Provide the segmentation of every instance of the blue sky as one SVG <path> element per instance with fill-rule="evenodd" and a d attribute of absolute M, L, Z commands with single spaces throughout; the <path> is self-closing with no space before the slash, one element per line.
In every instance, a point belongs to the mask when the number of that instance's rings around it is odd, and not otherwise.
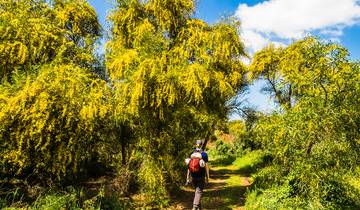
<path fill-rule="evenodd" d="M 270 42 L 282 45 L 302 37 L 307 34 L 313 34 L 332 41 L 340 43 L 348 49 L 353 60 L 360 60 L 360 8 L 358 0 L 271 0 L 265 1 L 259 0 L 197 0 L 196 17 L 204 20 L 210 24 L 213 24 L 224 16 L 234 15 L 239 18 L 242 24 L 242 38 L 250 53 L 260 49 Z M 269 111 L 273 109 L 274 105 L 269 97 L 259 92 L 264 82 L 260 81 L 251 86 L 249 95 L 247 97 L 249 102 L 260 110 L 265 111 Z M 106 16 L 113 6 L 110 0 L 89 0 L 90 4 L 96 9 L 101 23 L 106 29 Z"/>

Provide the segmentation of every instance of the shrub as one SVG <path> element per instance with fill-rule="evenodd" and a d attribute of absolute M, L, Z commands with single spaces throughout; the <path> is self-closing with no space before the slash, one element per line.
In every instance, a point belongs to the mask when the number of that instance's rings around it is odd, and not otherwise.
<path fill-rule="evenodd" d="M 252 136 L 271 156 L 271 163 L 254 176 L 260 201 L 265 196 L 274 196 L 275 199 L 263 200 L 263 204 L 251 199 L 248 200 L 249 204 L 256 203 L 262 207 L 278 205 L 287 208 L 331 209 L 360 209 L 359 189 L 344 179 L 352 171 L 360 164 L 359 154 L 360 150 L 359 143 L 360 136 L 359 127 L 360 118 L 359 93 L 360 88 L 359 63 L 352 62 L 349 58 L 347 50 L 337 44 L 322 42 L 315 38 L 309 37 L 294 43 L 286 48 L 275 48 L 271 46 L 257 53 L 251 66 L 252 73 L 265 76 L 275 89 L 266 89 L 275 95 L 277 101 L 282 107 L 281 111 L 260 119 L 252 130 Z M 294 201 L 295 205 L 287 207 L 289 201 Z"/>
<path fill-rule="evenodd" d="M 271 155 L 273 159 L 270 163 L 270 166 L 263 169 L 255 176 L 255 184 L 260 192 L 260 196 L 276 195 L 275 201 L 281 205 L 288 200 L 300 200 L 304 208 L 313 208 L 337 209 L 341 208 L 350 209 L 355 209 L 360 207 L 360 198 L 354 195 L 359 195 L 359 191 L 344 181 L 343 177 L 357 165 L 359 164 L 358 152 L 359 148 L 353 140 L 359 134 L 352 129 L 345 129 L 345 127 L 351 126 L 347 120 L 347 114 L 343 115 L 344 112 L 350 112 L 354 111 L 354 107 L 322 107 L 320 104 L 313 101 L 309 104 L 303 103 L 287 113 L 282 115 L 274 115 L 260 121 L 255 128 L 257 132 L 256 138 Z M 287 191 L 286 197 L 278 197 L 285 188 Z M 352 115 L 356 121 L 357 114 Z M 264 206 L 267 205 L 265 201 Z"/>
<path fill-rule="evenodd" d="M 43 178 L 56 178 L 62 182 L 65 177 L 73 178 L 83 170 L 84 165 L 95 153 L 89 152 L 96 148 L 98 141 L 105 141 L 106 131 L 109 118 L 109 107 L 107 95 L 107 88 L 105 82 L 95 78 L 86 70 L 73 65 L 55 66 L 45 66 L 40 75 L 33 81 L 28 81 L 16 94 L 8 96 L 0 112 L 0 132 L 2 164 L 5 174 L 16 174 L 22 176 L 32 173 L 36 173 Z"/>
<path fill-rule="evenodd" d="M 163 175 L 163 170 L 160 164 L 156 162 L 152 158 L 148 157 L 144 159 L 144 160 L 139 171 L 139 178 L 141 190 L 149 196 L 148 201 L 161 204 L 162 201 L 167 198 L 167 193 L 165 181 L 165 177 Z"/>
<path fill-rule="evenodd" d="M 211 157 L 215 159 L 218 159 L 218 161 L 222 161 L 229 160 L 231 162 L 235 159 L 235 155 L 233 151 L 233 149 L 234 149 L 232 145 L 227 143 L 224 143 L 224 141 L 220 139 L 217 139 L 215 143 L 215 147 L 210 150 L 208 154 Z"/>
<path fill-rule="evenodd" d="M 40 197 L 35 201 L 31 208 L 31 209 L 38 210 L 53 210 L 66 209 L 70 209 L 74 210 L 81 209 L 76 194 L 66 194 L 52 193 Z"/>

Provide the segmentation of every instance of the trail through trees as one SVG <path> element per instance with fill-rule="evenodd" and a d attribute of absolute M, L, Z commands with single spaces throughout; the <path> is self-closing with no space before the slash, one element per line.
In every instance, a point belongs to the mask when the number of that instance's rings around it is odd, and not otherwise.
<path fill-rule="evenodd" d="M 244 209 L 245 199 L 245 194 L 246 190 L 251 184 L 250 176 L 250 172 L 249 168 L 245 167 L 240 167 L 234 164 L 228 165 L 220 162 L 214 161 L 211 165 L 211 170 L 209 184 L 207 185 L 202 198 L 202 204 L 204 209 Z M 194 195 L 194 189 L 190 186 L 185 187 L 181 187 L 181 191 L 173 197 L 174 204 L 170 209 L 174 210 L 181 209 L 191 209 Z"/>

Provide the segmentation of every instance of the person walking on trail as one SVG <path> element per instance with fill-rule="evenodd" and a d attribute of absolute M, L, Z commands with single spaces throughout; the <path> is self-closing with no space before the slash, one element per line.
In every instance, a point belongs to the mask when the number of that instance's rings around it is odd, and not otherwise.
<path fill-rule="evenodd" d="M 202 209 L 201 204 L 201 199 L 205 185 L 207 182 L 208 184 L 209 176 L 208 157 L 207 153 L 202 150 L 202 146 L 203 144 L 202 140 L 196 140 L 195 144 L 196 148 L 191 155 L 191 157 L 188 161 L 187 182 L 188 183 L 190 183 L 190 178 L 193 185 L 195 189 L 195 194 L 193 202 L 193 210 L 195 210 Z"/>

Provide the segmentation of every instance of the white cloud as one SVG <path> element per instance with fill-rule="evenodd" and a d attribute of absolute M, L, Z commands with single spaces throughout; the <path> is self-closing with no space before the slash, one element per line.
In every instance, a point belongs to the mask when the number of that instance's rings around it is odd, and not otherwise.
<path fill-rule="evenodd" d="M 270 39 L 267 38 L 263 36 L 263 35 L 252 30 L 244 30 L 242 34 L 242 38 L 246 46 L 246 47 L 250 48 L 255 51 L 262 49 L 265 46 L 270 42 Z"/>
<path fill-rule="evenodd" d="M 243 38 L 246 44 L 250 49 L 255 51 L 260 49 L 271 41 L 278 40 L 288 40 L 301 38 L 308 33 L 317 32 L 332 39 L 338 39 L 342 35 L 344 27 L 348 27 L 360 22 L 360 9 L 359 0 L 270 0 L 251 6 L 244 4 L 240 4 L 236 12 L 236 16 L 241 20 L 242 24 Z"/>
<path fill-rule="evenodd" d="M 336 27 L 338 28 L 324 29 L 320 30 L 320 34 L 332 36 L 338 37 L 342 35 L 343 35 L 343 31 L 344 27 Z"/>

